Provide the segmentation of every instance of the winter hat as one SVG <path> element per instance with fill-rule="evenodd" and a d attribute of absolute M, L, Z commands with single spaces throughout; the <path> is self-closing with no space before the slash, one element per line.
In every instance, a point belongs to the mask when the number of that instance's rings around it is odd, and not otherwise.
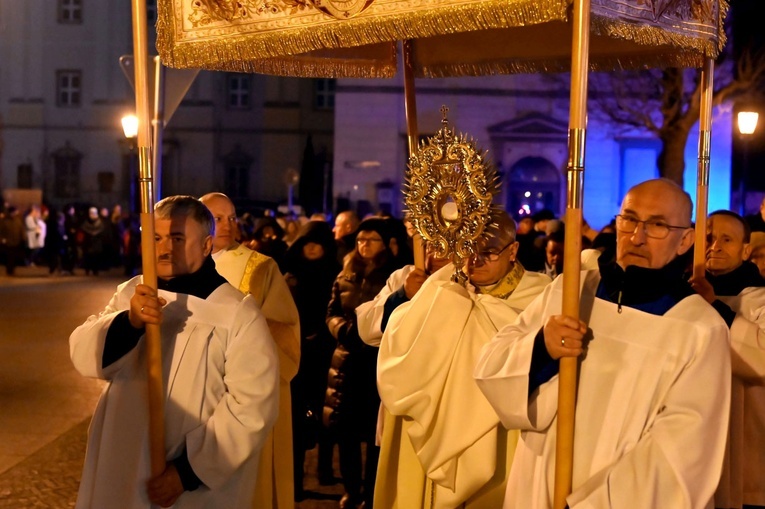
<path fill-rule="evenodd" d="M 334 237 L 331 226 L 325 221 L 311 220 L 304 224 L 301 228 L 294 242 L 302 241 L 303 244 L 310 242 L 320 244 L 323 246 L 327 245 L 334 244 Z"/>
<path fill-rule="evenodd" d="M 357 230 L 357 234 L 363 231 L 373 231 L 379 234 L 384 242 L 385 246 L 389 245 L 392 234 L 390 222 L 386 219 L 378 217 L 371 217 L 363 220 L 360 224 Z"/>

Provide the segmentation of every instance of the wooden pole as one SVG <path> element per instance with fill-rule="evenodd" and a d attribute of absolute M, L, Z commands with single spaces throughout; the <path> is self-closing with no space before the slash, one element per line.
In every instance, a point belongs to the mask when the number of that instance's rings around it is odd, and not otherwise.
<path fill-rule="evenodd" d="M 140 212 L 143 278 L 143 283 L 157 290 L 157 276 L 154 241 L 154 224 L 153 213 L 154 203 L 151 148 L 148 65 L 146 0 L 132 0 L 134 64 L 135 74 L 136 112 L 139 123 L 137 142 L 139 161 L 139 177 L 141 204 Z M 164 420 L 164 395 L 162 379 L 161 342 L 159 325 L 147 324 L 145 338 L 147 357 L 149 421 L 151 468 L 152 476 L 160 475 L 165 469 Z"/>
<path fill-rule="evenodd" d="M 701 79 L 701 89 L 697 175 L 695 241 L 693 267 L 693 278 L 700 278 L 705 276 L 708 198 L 711 144 L 711 124 L 712 108 L 714 60 L 707 57 L 702 68 Z"/>
<path fill-rule="evenodd" d="M 582 227 L 582 207 L 587 109 L 586 109 L 589 53 L 590 0 L 574 0 L 573 20 L 569 137 L 568 141 L 569 151 L 567 174 L 567 207 L 565 217 L 565 233 L 562 313 L 579 320 L 580 262 Z M 564 357 L 559 360 L 559 381 L 554 501 L 553 509 L 565 509 L 566 498 L 571 491 L 573 471 L 575 409 L 578 371 L 578 358 Z"/>
<path fill-rule="evenodd" d="M 402 44 L 404 75 L 404 86 L 405 112 L 407 127 L 408 151 L 410 156 L 414 154 L 418 147 L 418 132 L 415 85 L 414 79 L 413 44 L 413 40 L 404 40 Z M 413 237 L 413 247 L 414 263 L 415 267 L 424 270 L 425 268 L 425 248 L 422 238 L 419 233 L 415 233 Z"/>

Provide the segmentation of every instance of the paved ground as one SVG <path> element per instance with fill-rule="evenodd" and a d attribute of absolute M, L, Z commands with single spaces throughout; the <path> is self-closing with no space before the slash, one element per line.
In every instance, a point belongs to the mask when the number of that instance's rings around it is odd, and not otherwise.
<path fill-rule="evenodd" d="M 27 509 L 35 508 L 57 509 L 74 507 L 85 450 L 87 429 L 93 409 L 103 386 L 101 382 L 84 378 L 74 371 L 68 357 L 68 334 L 89 315 L 100 310 L 122 278 L 117 271 L 96 278 L 79 275 L 63 277 L 48 277 L 46 271 L 40 268 L 20 268 L 16 277 L 8 278 L 0 266 L 0 410 L 0 508 Z M 343 485 L 319 486 L 316 477 L 316 451 L 309 451 L 307 456 L 305 487 L 310 498 L 296 505 L 300 509 L 336 509 Z"/>

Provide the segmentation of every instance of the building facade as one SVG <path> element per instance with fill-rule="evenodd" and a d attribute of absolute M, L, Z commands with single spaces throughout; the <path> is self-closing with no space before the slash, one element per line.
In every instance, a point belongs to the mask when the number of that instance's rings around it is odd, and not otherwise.
<path fill-rule="evenodd" d="M 556 81 L 541 75 L 516 75 L 475 78 L 425 79 L 415 80 L 419 137 L 435 134 L 440 126 L 442 105 L 449 107 L 448 119 L 456 131 L 468 134 L 487 152 L 501 175 L 502 187 L 496 201 L 517 218 L 547 207 L 560 217 L 565 212 L 569 90 Z M 335 195 L 363 212 L 383 208 L 400 215 L 403 207 L 399 186 L 404 177 L 407 159 L 406 121 L 404 111 L 403 80 L 401 76 L 390 80 L 339 80 L 336 94 L 335 153 L 334 165 Z M 617 212 L 623 195 L 635 183 L 659 176 L 656 161 L 660 146 L 658 140 L 644 132 L 626 130 L 590 115 L 587 134 L 584 199 L 584 216 L 593 227 L 600 228 L 609 222 Z M 732 121 L 730 108 L 722 107 L 714 113 L 709 210 L 728 208 L 730 197 L 731 134 Z M 695 198 L 698 134 L 696 129 L 690 134 L 685 153 L 685 189 Z"/>
<path fill-rule="evenodd" d="M 132 54 L 131 3 L 114 0 L 0 0 L 0 189 L 42 189 L 43 201 L 57 208 L 69 202 L 107 206 L 120 203 L 124 208 L 135 208 L 137 171 L 134 141 L 124 138 L 120 118 L 135 111 L 134 93 L 119 64 L 120 56 Z M 297 187 L 295 176 L 305 170 L 304 154 L 310 142 L 316 172 L 328 174 L 321 166 L 333 157 L 334 81 L 290 79 L 247 74 L 200 72 L 166 127 L 163 145 L 161 195 L 177 194 L 199 195 L 214 190 L 225 192 L 245 207 L 269 206 L 287 201 L 291 185 Z M 156 19 L 156 3 L 148 2 L 150 24 Z M 168 71 L 167 83 L 174 79 L 173 70 Z M 320 185 L 329 186 L 328 177 Z"/>

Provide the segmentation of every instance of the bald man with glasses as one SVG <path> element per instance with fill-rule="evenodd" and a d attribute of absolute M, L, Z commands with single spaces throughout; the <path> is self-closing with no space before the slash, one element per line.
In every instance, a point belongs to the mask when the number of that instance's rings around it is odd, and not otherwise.
<path fill-rule="evenodd" d="M 387 303 L 398 294 L 405 301 L 393 309 L 386 309 L 382 320 L 385 325 L 378 360 L 378 388 L 386 413 L 383 427 L 374 506 L 389 509 L 446 508 L 495 509 L 502 504 L 506 476 L 518 436 L 516 431 L 508 432 L 499 425 L 499 419 L 472 379 L 472 371 L 482 345 L 488 342 L 500 327 L 511 322 L 551 281 L 546 275 L 525 270 L 517 258 L 516 224 L 505 211 L 494 211 L 492 219 L 491 236 L 468 264 L 468 287 L 450 281 L 455 267 L 450 263 L 430 276 L 418 268 L 410 271 L 402 288 L 388 298 Z"/>
<path fill-rule="evenodd" d="M 686 255 L 693 244 L 690 197 L 674 182 L 657 178 L 630 188 L 616 217 L 617 252 L 605 253 L 599 258 L 599 270 L 583 271 L 580 320 L 561 314 L 563 275 L 520 315 L 517 321 L 501 330 L 483 350 L 475 372 L 476 381 L 507 427 L 522 430 L 508 480 L 504 508 L 552 508 L 557 434 L 558 361 L 563 356 L 580 358 L 575 427 L 572 490 L 566 501 L 569 508 L 700 508 L 709 507 L 720 477 L 727 435 L 731 369 L 728 326 L 714 309 L 685 282 Z"/>

